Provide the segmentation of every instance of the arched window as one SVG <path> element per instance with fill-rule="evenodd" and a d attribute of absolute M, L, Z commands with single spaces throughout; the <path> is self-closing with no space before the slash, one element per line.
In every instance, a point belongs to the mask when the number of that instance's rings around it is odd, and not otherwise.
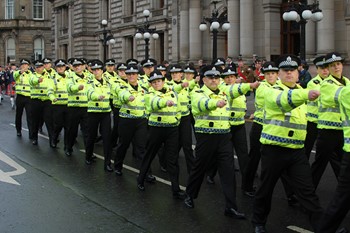
<path fill-rule="evenodd" d="M 16 57 L 16 50 L 15 39 L 11 38 L 9 38 L 8 40 L 7 38 L 6 45 L 6 56 L 8 61 L 14 61 Z"/>
<path fill-rule="evenodd" d="M 39 59 L 45 58 L 44 57 L 44 40 L 41 38 L 36 38 L 34 41 L 34 55 L 36 60 Z"/>

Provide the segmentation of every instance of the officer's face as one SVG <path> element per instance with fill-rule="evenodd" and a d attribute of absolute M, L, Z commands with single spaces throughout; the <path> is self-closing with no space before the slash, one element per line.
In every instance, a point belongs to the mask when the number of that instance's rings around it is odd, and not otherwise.
<path fill-rule="evenodd" d="M 41 66 L 39 66 L 35 68 L 35 71 L 40 74 L 43 73 L 44 69 L 45 69 L 43 65 Z"/>
<path fill-rule="evenodd" d="M 96 79 L 100 80 L 102 78 L 103 70 L 101 69 L 92 69 L 92 73 L 93 73 Z"/>
<path fill-rule="evenodd" d="M 182 72 L 174 72 L 170 74 L 172 75 L 171 76 L 174 81 L 179 82 L 182 80 Z"/>
<path fill-rule="evenodd" d="M 123 78 L 126 78 L 126 75 L 125 70 L 118 70 L 118 75 Z"/>
<path fill-rule="evenodd" d="M 343 66 L 342 62 L 338 61 L 337 62 L 333 62 L 329 64 L 328 68 L 331 75 L 337 78 L 340 78 L 342 76 Z"/>
<path fill-rule="evenodd" d="M 274 85 L 276 82 L 278 77 L 278 73 L 274 71 L 268 71 L 270 72 L 265 72 L 264 75 L 265 79 L 269 84 Z"/>
<path fill-rule="evenodd" d="M 136 85 L 137 84 L 138 74 L 139 73 L 130 73 L 126 75 L 129 83 L 133 85 Z"/>
<path fill-rule="evenodd" d="M 22 64 L 20 67 L 21 70 L 26 71 L 29 69 L 29 65 L 27 64 Z"/>
<path fill-rule="evenodd" d="M 115 66 L 113 65 L 107 65 L 106 67 L 106 71 L 109 72 L 113 72 L 115 68 Z"/>
<path fill-rule="evenodd" d="M 188 81 L 190 81 L 194 79 L 194 74 L 192 73 L 185 73 L 185 79 Z"/>
<path fill-rule="evenodd" d="M 44 68 L 47 70 L 51 69 L 52 65 L 51 63 L 44 63 Z"/>
<path fill-rule="evenodd" d="M 66 68 L 66 66 L 56 66 L 56 69 L 57 73 L 62 74 L 65 72 Z"/>
<path fill-rule="evenodd" d="M 236 76 L 234 75 L 229 75 L 224 77 L 224 82 L 229 85 L 231 85 L 235 84 L 236 80 Z"/>
<path fill-rule="evenodd" d="M 148 67 L 143 67 L 144 72 L 147 76 L 148 75 L 152 72 L 154 71 L 154 67 L 152 66 Z"/>
<path fill-rule="evenodd" d="M 320 77 L 324 79 L 324 78 L 328 77 L 330 72 L 329 71 L 328 67 L 317 67 L 317 72 Z"/>
<path fill-rule="evenodd" d="M 85 65 L 84 64 L 80 64 L 78 65 L 73 65 L 73 68 L 75 72 L 79 74 L 83 72 L 85 68 Z"/>
<path fill-rule="evenodd" d="M 281 82 L 285 85 L 289 87 L 295 87 L 296 84 L 298 80 L 299 73 L 297 69 L 298 68 L 296 68 L 292 70 L 285 69 L 281 68 L 279 71 L 279 75 Z"/>
<path fill-rule="evenodd" d="M 210 89 L 214 91 L 218 89 L 218 86 L 220 82 L 220 77 L 218 76 L 214 76 L 216 77 L 204 77 L 203 80 L 204 84 Z"/>
<path fill-rule="evenodd" d="M 156 90 L 158 91 L 162 89 L 164 85 L 164 83 L 165 83 L 163 79 L 155 79 L 157 80 L 154 80 L 151 82 L 151 86 Z"/>

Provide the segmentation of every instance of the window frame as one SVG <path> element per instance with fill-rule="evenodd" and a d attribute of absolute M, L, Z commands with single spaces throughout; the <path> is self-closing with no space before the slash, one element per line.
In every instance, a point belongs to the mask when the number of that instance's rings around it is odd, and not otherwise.
<path fill-rule="evenodd" d="M 33 14 L 32 12 L 33 16 L 33 19 L 36 20 L 43 20 L 44 18 L 44 8 L 45 10 L 44 4 L 44 0 L 33 0 L 32 2 L 33 4 Z M 41 8 L 41 17 L 37 17 L 37 14 L 40 14 L 40 10 L 39 12 L 40 6 Z M 40 1 L 40 3 L 38 2 Z M 41 3 L 41 5 L 39 4 Z M 36 9 L 37 8 L 39 9 Z"/>

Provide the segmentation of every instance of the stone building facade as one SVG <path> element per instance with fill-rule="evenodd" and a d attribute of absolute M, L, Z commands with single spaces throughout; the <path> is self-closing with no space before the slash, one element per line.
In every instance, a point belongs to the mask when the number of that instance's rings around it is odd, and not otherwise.
<path fill-rule="evenodd" d="M 53 37 L 51 29 L 51 3 L 47 1 L 43 0 L 1 0 L 0 5 L 0 65 L 4 65 L 10 63 L 18 64 L 20 59 L 24 58 L 31 59 L 38 59 L 46 56 L 51 57 L 52 55 L 51 40 Z"/>
<path fill-rule="evenodd" d="M 160 61 L 167 60 L 174 62 L 184 62 L 201 60 L 210 61 L 212 57 L 212 34 L 209 30 L 201 32 L 198 27 L 204 17 L 210 17 L 214 7 L 211 0 L 52 0 L 48 0 L 52 3 L 53 53 L 54 57 L 66 58 L 70 57 L 103 58 L 103 46 L 101 42 L 103 27 L 101 23 L 102 19 L 107 19 L 109 32 L 115 39 L 117 43 L 107 45 L 107 57 L 112 57 L 119 61 L 124 61 L 130 58 L 143 59 L 145 55 L 145 40 L 135 40 L 137 29 L 145 23 L 145 18 L 142 13 L 145 9 L 149 9 L 151 13 L 148 20 L 152 28 L 156 28 L 159 35 L 159 40 L 150 39 L 150 56 Z M 269 60 L 283 53 L 293 53 L 298 54 L 299 44 L 299 29 L 292 28 L 288 23 L 283 21 L 282 15 L 289 0 L 220 0 L 216 5 L 219 15 L 227 18 L 231 26 L 230 30 L 226 32 L 220 30 L 218 34 L 218 57 L 225 57 L 230 56 L 234 58 L 241 54 L 244 58 L 251 59 L 254 53 Z M 336 50 L 348 57 L 350 50 L 350 0 L 319 0 L 319 6 L 324 15 L 323 20 L 317 23 L 311 21 L 306 24 L 306 57 L 310 62 L 315 56 Z M 310 5 L 314 0 L 308 0 Z"/>

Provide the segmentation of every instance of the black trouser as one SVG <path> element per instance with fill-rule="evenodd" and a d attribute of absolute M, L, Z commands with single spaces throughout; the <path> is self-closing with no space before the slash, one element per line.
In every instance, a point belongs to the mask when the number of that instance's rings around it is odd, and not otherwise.
<path fill-rule="evenodd" d="M 68 128 L 68 135 L 67 146 L 66 150 L 70 152 L 72 152 L 75 141 L 77 137 L 78 133 L 79 123 L 83 134 L 83 138 L 84 146 L 85 148 L 87 143 L 88 127 L 88 120 L 87 107 L 68 107 L 68 117 L 69 121 Z"/>
<path fill-rule="evenodd" d="M 318 136 L 316 144 L 316 151 L 315 160 L 311 167 L 312 171 L 312 175 L 315 188 L 316 189 L 325 170 L 327 165 L 329 161 L 332 168 L 337 179 L 340 171 L 340 166 L 343 155 L 343 151 L 342 148 L 344 143 L 343 132 L 342 130 L 324 129 L 318 129 Z"/>
<path fill-rule="evenodd" d="M 123 167 L 123 162 L 127 151 L 129 147 L 131 142 L 133 142 L 133 150 L 139 158 L 143 158 L 145 154 L 147 141 L 147 130 L 148 128 L 147 123 L 147 119 L 134 119 L 119 117 L 119 140 L 115 160 L 115 169 L 121 171 Z"/>
<path fill-rule="evenodd" d="M 255 225 L 266 225 L 268 215 L 271 209 L 271 201 L 274 188 L 278 180 L 283 172 L 287 172 L 294 190 L 298 198 L 300 204 L 309 212 L 310 222 L 313 228 L 316 230 L 319 218 L 322 212 L 318 198 L 314 191 L 310 167 L 309 163 L 305 155 L 304 149 L 294 149 L 277 146 L 267 145 L 262 145 L 261 164 L 262 168 L 261 175 L 261 182 L 255 196 L 253 208 L 253 212 L 252 223 Z"/>
<path fill-rule="evenodd" d="M 117 146 L 119 135 L 118 136 L 119 132 L 118 128 L 119 126 L 119 114 L 120 108 L 113 107 L 112 109 L 113 111 L 113 126 L 111 136 L 111 144 L 113 148 Z"/>
<path fill-rule="evenodd" d="M 178 148 L 178 144 L 179 132 L 178 127 L 159 127 L 149 126 L 149 140 L 147 144 L 146 152 L 141 164 L 140 171 L 137 181 L 140 183 L 144 183 L 145 178 L 153 160 L 155 157 L 161 145 L 164 143 L 165 156 L 167 167 L 167 172 L 172 185 L 172 191 L 176 192 L 180 191 L 179 182 Z"/>
<path fill-rule="evenodd" d="M 242 185 L 242 189 L 246 191 L 253 191 L 253 190 L 255 175 L 257 171 L 261 156 L 261 147 L 260 138 L 263 126 L 262 125 L 255 122 L 254 122 L 251 129 L 250 134 L 250 145 L 249 160 L 245 170 L 245 175 L 243 178 Z M 284 187 L 287 198 L 293 195 L 294 194 L 286 172 L 284 172 L 281 177 L 281 180 Z"/>
<path fill-rule="evenodd" d="M 304 146 L 305 148 L 305 153 L 307 157 L 308 161 L 309 160 L 311 152 L 314 146 L 314 144 L 317 138 L 318 134 L 317 123 L 312 122 L 308 121 L 307 124 L 307 133 Z"/>
<path fill-rule="evenodd" d="M 186 162 L 187 170 L 188 174 L 190 173 L 192 166 L 193 168 L 194 158 L 192 146 L 192 133 L 191 118 L 191 114 L 187 116 L 181 117 L 181 119 L 179 127 L 179 151 L 180 151 L 182 147 L 184 153 Z"/>
<path fill-rule="evenodd" d="M 323 215 L 321 219 L 319 229 L 316 233 L 335 233 L 337 229 L 340 225 L 344 219 L 348 212 L 350 207 L 350 153 L 346 152 L 343 159 L 341 163 L 341 168 L 338 179 L 338 184 L 335 192 L 333 197 Z"/>
<path fill-rule="evenodd" d="M 233 151 L 230 133 L 224 134 L 210 134 L 196 133 L 196 139 L 197 141 L 195 150 L 196 158 L 194 162 L 194 165 L 189 175 L 186 191 L 187 195 L 193 198 L 197 198 L 206 172 L 214 162 L 217 166 L 226 202 L 226 207 L 237 209 L 236 198 L 236 183 L 235 179 Z"/>
<path fill-rule="evenodd" d="M 64 150 L 68 149 L 67 148 L 68 138 L 68 109 L 67 105 L 54 105 L 53 103 L 52 107 L 53 119 L 53 142 L 57 143 L 58 137 L 63 128 L 64 130 Z"/>
<path fill-rule="evenodd" d="M 32 115 L 31 106 L 31 101 L 30 97 L 25 96 L 18 94 L 17 93 L 16 100 L 16 111 L 15 124 L 17 132 L 21 132 L 22 128 L 22 120 L 23 110 L 27 111 L 26 112 L 26 115 L 27 125 L 29 132 L 29 136 L 31 139 L 32 131 L 32 118 L 31 113 Z"/>
<path fill-rule="evenodd" d="M 248 152 L 247 138 L 246 133 L 245 124 L 240 124 L 242 125 L 235 125 L 231 126 L 231 138 L 232 144 L 237 156 L 242 177 L 242 184 L 244 183 L 245 175 L 245 169 L 249 161 Z M 217 165 L 214 165 L 207 174 L 211 177 L 214 177 L 216 173 L 217 169 Z"/>
<path fill-rule="evenodd" d="M 52 109 L 50 100 L 47 100 L 43 101 L 39 99 L 33 99 L 31 100 L 32 122 L 32 134 L 31 138 L 34 140 L 38 140 L 38 135 L 39 127 L 41 127 L 41 119 L 45 119 L 44 120 L 47 130 L 50 142 L 52 140 L 53 130 Z"/>
<path fill-rule="evenodd" d="M 91 161 L 93 155 L 95 139 L 96 139 L 99 127 L 100 127 L 100 131 L 102 138 L 103 145 L 104 161 L 104 165 L 106 166 L 111 164 L 111 149 L 112 151 L 111 144 L 111 117 L 110 112 L 88 112 L 88 134 L 86 146 L 86 160 Z"/>

